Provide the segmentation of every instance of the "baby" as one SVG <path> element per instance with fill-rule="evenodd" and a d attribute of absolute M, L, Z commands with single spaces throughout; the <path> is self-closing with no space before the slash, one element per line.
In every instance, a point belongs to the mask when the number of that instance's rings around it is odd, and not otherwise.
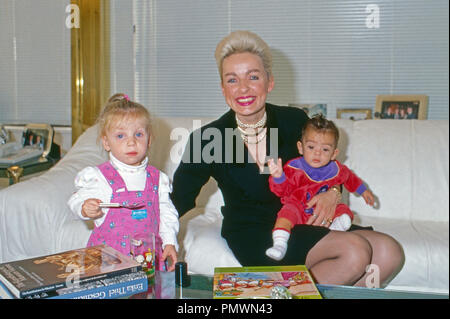
<path fill-rule="evenodd" d="M 165 261 L 169 256 L 172 262 L 169 271 L 173 270 L 177 261 L 177 235 L 179 230 L 178 213 L 169 197 L 171 186 L 168 176 L 154 167 L 148 164 L 147 153 L 151 143 L 151 136 L 150 115 L 146 108 L 137 103 L 130 101 L 127 95 L 117 94 L 110 98 L 100 114 L 97 121 L 99 128 L 99 137 L 105 150 L 109 153 L 110 160 L 96 167 L 86 167 L 76 176 L 75 183 L 77 190 L 68 201 L 71 210 L 82 219 L 94 219 L 95 227 L 88 241 L 88 246 L 92 246 L 105 243 L 120 251 L 126 255 L 130 255 L 130 241 L 134 234 L 153 233 L 160 244 L 156 246 L 156 255 L 159 260 L 155 265 L 157 269 L 163 270 Z M 120 207 L 112 207 L 109 203 L 115 204 Z M 106 202 L 108 207 L 103 207 Z"/>
<path fill-rule="evenodd" d="M 272 191 L 281 198 L 283 206 L 278 213 L 276 222 L 272 233 L 273 241 L 273 247 L 267 249 L 266 254 L 273 259 L 282 260 L 286 252 L 291 229 L 298 224 L 305 224 L 311 217 L 318 218 L 314 213 L 314 207 L 308 208 L 307 203 L 315 195 L 333 188 L 340 193 L 338 185 L 344 184 L 347 190 L 360 194 L 369 205 L 374 206 L 374 197 L 371 191 L 367 189 L 361 180 L 346 166 L 335 160 L 339 152 L 337 148 L 339 132 L 334 123 L 319 115 L 308 120 L 303 129 L 301 141 L 296 142 L 299 152 L 303 157 L 292 159 L 283 168 L 281 158 L 275 163 L 274 159 L 269 160 L 268 165 L 270 173 L 269 184 Z M 350 228 L 353 218 L 353 214 L 347 205 L 341 203 L 337 205 L 333 219 L 321 221 L 323 226 L 328 225 L 330 229 L 344 231 Z"/>

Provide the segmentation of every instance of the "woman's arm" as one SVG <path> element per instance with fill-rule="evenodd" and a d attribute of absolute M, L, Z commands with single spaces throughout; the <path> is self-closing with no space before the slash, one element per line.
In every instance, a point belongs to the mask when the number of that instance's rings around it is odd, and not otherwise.
<path fill-rule="evenodd" d="M 173 186 L 173 191 L 170 196 L 173 203 L 178 212 L 180 217 L 195 207 L 195 201 L 201 189 L 208 181 L 211 175 L 211 164 L 204 163 L 202 159 L 198 160 L 200 156 L 193 154 L 193 134 L 191 134 L 182 159 L 174 174 L 172 186 Z"/>

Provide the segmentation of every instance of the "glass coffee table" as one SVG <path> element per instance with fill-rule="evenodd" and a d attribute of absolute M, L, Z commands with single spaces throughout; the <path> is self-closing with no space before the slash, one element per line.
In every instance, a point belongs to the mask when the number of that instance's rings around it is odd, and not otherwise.
<path fill-rule="evenodd" d="M 212 299 L 213 278 L 210 276 L 189 274 L 189 284 L 185 287 L 176 287 L 175 282 L 175 272 L 156 272 L 154 283 L 147 292 L 136 295 L 131 298 L 136 299 Z M 367 288 L 346 286 L 328 285 L 316 285 L 319 291 L 324 299 L 449 299 L 449 293 L 443 293 L 419 292 L 413 291 L 404 291 L 387 289 Z"/>

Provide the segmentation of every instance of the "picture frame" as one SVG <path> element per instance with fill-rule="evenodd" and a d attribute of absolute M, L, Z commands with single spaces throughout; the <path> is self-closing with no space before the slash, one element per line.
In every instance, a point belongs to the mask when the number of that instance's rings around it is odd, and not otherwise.
<path fill-rule="evenodd" d="M 362 120 L 372 119 L 372 110 L 368 108 L 361 108 L 357 109 L 353 108 L 339 108 L 341 109 L 337 109 L 337 118 L 340 119 Z"/>
<path fill-rule="evenodd" d="M 54 134 L 54 130 L 52 126 L 48 124 L 30 123 L 26 124 L 22 135 L 22 145 L 24 146 L 33 145 L 37 146 L 43 150 L 42 157 L 46 158 L 50 152 L 52 146 Z"/>
<path fill-rule="evenodd" d="M 322 114 L 326 119 L 327 115 L 327 104 L 323 103 L 300 104 L 295 103 L 289 103 L 288 106 L 296 107 L 301 109 L 305 111 L 306 113 L 310 118 L 318 114 Z"/>
<path fill-rule="evenodd" d="M 379 119 L 413 119 L 424 120 L 427 118 L 428 104 L 428 95 L 376 95 L 375 117 Z"/>

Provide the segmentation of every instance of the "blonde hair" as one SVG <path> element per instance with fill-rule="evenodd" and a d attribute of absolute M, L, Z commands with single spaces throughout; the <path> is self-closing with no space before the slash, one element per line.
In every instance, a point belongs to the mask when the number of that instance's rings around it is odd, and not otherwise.
<path fill-rule="evenodd" d="M 151 117 L 149 111 L 145 107 L 138 103 L 131 101 L 126 94 L 118 93 L 110 97 L 104 106 L 99 115 L 96 122 L 98 125 L 98 138 L 105 136 L 107 131 L 114 125 L 127 118 L 142 119 L 146 122 L 146 129 L 150 137 L 151 135 Z"/>
<path fill-rule="evenodd" d="M 222 81 L 222 68 L 223 60 L 227 57 L 237 53 L 243 53 L 248 52 L 256 55 L 260 57 L 268 77 L 269 79 L 272 75 L 272 55 L 269 46 L 257 35 L 249 31 L 243 31 L 239 30 L 231 33 L 221 40 L 216 47 L 215 56 L 216 61 L 221 79 Z"/>

